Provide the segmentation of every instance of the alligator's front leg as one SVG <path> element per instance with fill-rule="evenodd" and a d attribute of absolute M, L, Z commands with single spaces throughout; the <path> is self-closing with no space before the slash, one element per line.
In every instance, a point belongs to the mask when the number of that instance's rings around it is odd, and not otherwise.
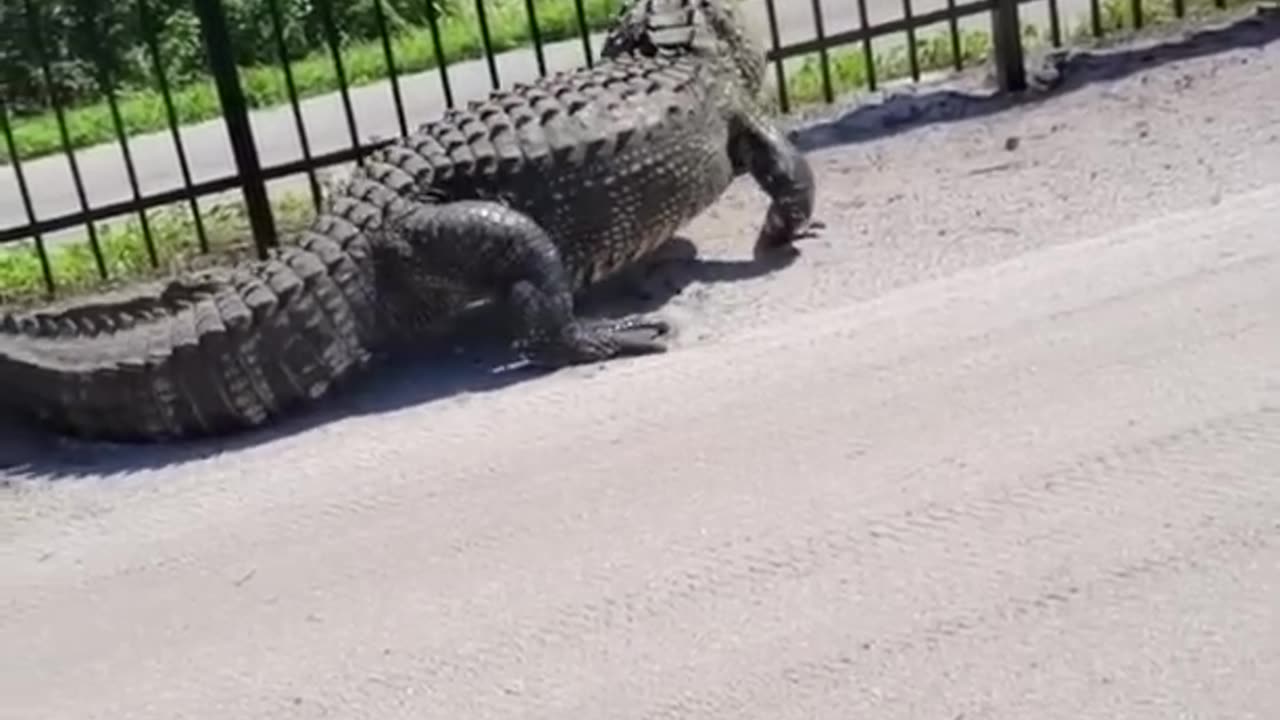
<path fill-rule="evenodd" d="M 671 331 L 665 320 L 640 316 L 613 321 L 586 321 L 575 316 L 569 273 L 554 242 L 542 227 L 525 214 L 498 202 L 469 200 L 419 208 L 386 229 L 389 242 L 400 249 L 395 272 L 424 273 L 423 277 L 469 290 L 495 294 L 507 300 L 518 327 L 516 345 L 535 366 L 555 367 L 606 360 L 615 357 L 663 352 L 666 347 L 656 338 Z"/>
<path fill-rule="evenodd" d="M 756 255 L 760 256 L 780 247 L 789 246 L 798 240 L 814 236 L 826 225 L 813 217 L 816 189 L 815 177 L 806 157 L 775 125 L 760 115 L 744 112 L 732 119 L 730 150 L 735 169 L 749 172 L 772 201 L 756 244 Z"/>

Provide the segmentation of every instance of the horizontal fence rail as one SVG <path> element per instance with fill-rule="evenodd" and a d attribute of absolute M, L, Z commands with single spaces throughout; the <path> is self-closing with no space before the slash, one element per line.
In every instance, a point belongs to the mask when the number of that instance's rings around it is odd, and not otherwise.
<path fill-rule="evenodd" d="M 35 265 L 23 271 L 48 295 L 59 289 L 59 261 L 73 256 L 98 280 L 108 280 L 126 258 L 138 272 L 159 269 L 176 254 L 209 254 L 226 242 L 227 221 L 201 202 L 233 194 L 233 205 L 243 208 L 237 237 L 248 236 L 259 258 L 277 244 L 282 225 L 267 184 L 296 178 L 314 210 L 323 198 L 321 171 L 363 161 L 369 152 L 407 134 L 429 114 L 505 85 L 513 71 L 523 80 L 594 60 L 594 47 L 622 0 L 386 0 L 349 4 L 334 0 L 248 0 L 231 5 L 215 0 L 0 0 L 0 128 L 5 164 L 0 166 L 0 302 L 7 298 L 5 259 L 29 252 Z M 1032 27 L 1022 20 L 1029 6 L 1044 6 L 1049 44 L 1064 44 L 1063 5 L 1088 17 L 1074 33 L 1098 38 L 1113 29 L 1144 26 L 1158 12 L 1182 19 L 1196 2 L 1222 9 L 1229 0 L 1162 0 L 1170 6 L 1143 6 L 1143 0 L 806 0 L 743 0 L 744 10 L 762 28 L 779 109 L 785 113 L 799 102 L 831 102 L 848 91 L 874 89 L 891 77 L 919 81 L 927 71 L 955 69 L 990 59 L 1001 86 L 1014 92 L 1024 87 L 1023 46 Z M 113 147 L 123 168 L 122 192 L 108 202 L 91 203 L 88 187 Z M 374 80 L 386 83 L 390 137 L 376 139 L 360 128 L 361 107 L 371 107 Z M 252 111 L 278 107 L 293 135 L 287 141 L 254 125 Z M 154 177 L 166 143 L 176 167 L 166 187 L 144 190 L 144 178 Z M 297 143 L 298 157 L 266 163 L 263 152 L 281 143 Z M 127 248 L 101 224 L 137 219 Z M 185 208 L 185 220 L 162 232 L 154 210 Z M 73 208 L 41 216 L 39 199 L 69 195 Z M 230 154 L 213 163 L 208 137 L 218 127 Z M 70 182 L 60 189 L 50 187 L 51 162 L 65 165 Z M 406 100 L 438 92 L 438 103 L 414 111 Z M 946 33 L 925 39 L 922 31 L 944 25 Z M 317 123 L 337 143 L 315 136 Z M 308 102 L 324 108 L 321 113 L 304 113 Z M 503 55 L 522 46 L 528 54 Z M 571 60 L 563 50 L 579 45 Z M 899 37 L 899 46 L 877 49 Z"/>

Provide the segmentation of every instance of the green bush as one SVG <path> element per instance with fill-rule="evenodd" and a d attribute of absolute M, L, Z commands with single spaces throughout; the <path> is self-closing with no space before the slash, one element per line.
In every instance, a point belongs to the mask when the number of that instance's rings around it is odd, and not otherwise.
<path fill-rule="evenodd" d="M 250 108 L 272 107 L 288 101 L 288 88 L 279 63 L 268 1 L 294 12 L 282 22 L 289 39 L 292 71 L 299 96 L 306 98 L 338 89 L 339 83 L 322 28 L 311 26 L 316 15 L 310 0 L 222 0 L 237 29 L 241 84 Z M 158 40 L 178 122 L 185 125 L 218 117 L 221 110 L 213 81 L 205 71 L 199 25 L 193 14 L 184 10 L 168 16 Z M 0 62 L 0 97 L 10 112 L 18 111 L 11 124 L 18 158 L 30 159 L 64 150 L 58 120 L 49 105 L 37 58 L 33 56 L 11 63 Z M 115 138 L 111 112 L 93 78 L 95 64 L 71 52 L 69 43 L 62 43 L 63 52 L 54 70 L 72 150 L 109 141 Z M 139 45 L 110 61 L 126 70 L 117 70 L 119 109 L 128 135 L 164 129 L 168 122 L 162 96 L 155 85 L 146 43 Z M 357 0 L 343 10 L 342 55 L 347 84 L 357 86 L 386 78 L 388 73 L 371 0 Z M 403 74 L 435 68 L 436 54 L 422 0 L 383 0 L 397 70 Z M 483 52 L 474 3 L 466 0 L 433 0 L 442 7 L 439 23 L 441 50 L 448 63 L 480 56 Z M 529 43 L 529 29 L 524 0 L 485 0 L 494 52 L 509 50 Z M 535 0 L 541 38 L 550 43 L 579 33 L 575 0 Z M 613 17 L 622 0 L 585 0 L 583 6 L 589 29 L 603 28 Z M 0 37 L 11 46 L 19 45 L 21 33 L 5 31 Z M 9 147 L 0 142 L 0 164 L 11 161 Z M 0 25 L 7 28 L 15 22 L 12 15 L 2 15 Z M 10 7 L 28 0 L 0 0 L 0 7 Z M 75 23 L 62 19 L 63 26 L 75 27 Z M 132 0 L 154 4 L 162 0 Z M 267 12 L 266 20 L 253 14 Z"/>
<path fill-rule="evenodd" d="M 50 108 L 50 89 L 66 104 L 76 105 L 100 99 L 99 63 L 110 72 L 113 82 L 126 90 L 152 87 L 153 73 L 147 38 L 154 37 L 170 81 L 183 86 L 205 75 L 204 48 L 192 0 L 0 0 L 0 91 L 11 109 L 21 115 Z M 290 59 L 298 59 L 326 45 L 323 12 L 331 12 L 342 43 L 364 41 L 378 36 L 377 0 L 223 0 L 237 63 L 245 67 L 277 61 L 272 5 L 278 9 L 282 33 Z M 427 23 L 427 0 L 382 0 L 384 19 L 392 34 Z M 460 0 L 429 0 L 444 17 L 456 13 Z M 50 61 L 51 86 L 42 68 L 42 55 Z"/>

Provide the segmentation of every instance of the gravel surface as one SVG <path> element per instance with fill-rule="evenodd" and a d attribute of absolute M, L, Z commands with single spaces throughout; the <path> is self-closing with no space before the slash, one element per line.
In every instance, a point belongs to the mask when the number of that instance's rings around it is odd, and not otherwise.
<path fill-rule="evenodd" d="M 1280 589 L 1280 230 L 1280 20 L 1272 16 L 1171 49 L 1069 58 L 1058 93 L 1019 106 L 935 88 L 889 103 L 938 121 L 882 131 L 886 110 L 862 110 L 799 131 L 821 176 L 821 215 L 831 227 L 788 267 L 765 274 L 745 261 L 765 204 L 745 181 L 688 231 L 703 259 L 677 262 L 651 278 L 683 289 L 660 309 L 682 326 L 672 353 L 515 382 L 471 369 L 472 355 L 429 368 L 397 370 L 335 404 L 343 412 L 217 451 L 68 446 L 36 460 L 31 472 L 61 481 L 15 480 L 0 503 L 0 718 L 833 718 L 1274 718 L 1280 662 L 1275 599 Z"/>

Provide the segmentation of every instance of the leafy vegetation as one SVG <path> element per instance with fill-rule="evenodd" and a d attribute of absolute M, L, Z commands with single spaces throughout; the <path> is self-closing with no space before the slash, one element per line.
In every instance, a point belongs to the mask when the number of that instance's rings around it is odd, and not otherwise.
<path fill-rule="evenodd" d="M 98 65 L 105 65 L 120 84 L 132 88 L 149 87 L 153 81 L 149 42 L 153 37 L 164 60 L 170 82 L 184 84 L 200 78 L 204 72 L 203 49 L 198 23 L 191 0 L 137 0 L 119 3 L 101 0 L 0 0 L 0 81 L 10 102 L 18 112 L 47 109 L 50 88 L 65 102 L 76 104 L 99 99 Z M 376 37 L 379 13 L 393 32 L 425 24 L 429 6 L 446 15 L 456 15 L 459 0 L 383 0 L 380 6 L 373 0 L 359 0 L 348 3 L 314 3 L 309 0 L 225 0 L 224 5 L 237 63 L 245 67 L 277 61 L 272 9 L 277 10 L 288 57 L 294 61 L 325 45 L 324 14 L 330 13 L 340 38 L 346 43 Z M 51 78 L 45 78 L 41 64 L 45 56 L 52 64 Z"/>
<path fill-rule="evenodd" d="M 61 134 L 51 100 L 55 94 L 65 111 L 70 146 L 80 148 L 114 140 L 115 132 L 109 105 L 105 101 L 103 77 L 116 92 L 123 124 L 129 135 L 164 129 L 168 121 L 154 61 L 158 54 L 179 122 L 184 125 L 217 117 L 222 112 L 214 84 L 206 70 L 200 27 L 188 0 L 137 0 L 115 3 L 105 0 L 0 0 L 0 97 L 15 117 L 11 120 L 18 157 L 25 160 L 63 151 Z M 288 86 L 279 58 L 272 7 L 280 9 L 280 27 L 297 92 L 304 98 L 337 90 L 340 84 L 324 30 L 322 9 L 332 7 L 347 84 L 354 87 L 389 77 L 379 29 L 378 6 L 388 30 L 397 73 L 430 70 L 438 65 L 423 0 L 359 0 L 347 3 L 321 0 L 223 0 L 246 99 L 251 108 L 271 107 L 289 101 Z M 484 48 L 474 3 L 463 0 L 431 0 L 438 8 L 441 51 L 447 63 L 483 56 Z M 486 16 L 495 53 L 531 43 L 529 22 L 524 0 L 486 0 Z M 572 37 L 580 33 L 575 0 L 534 0 L 539 33 L 544 43 Z M 587 29 L 603 28 L 613 18 L 621 0 L 583 0 Z M 0 142 L 0 162 L 11 162 L 7 146 Z M 41 61 L 43 53 L 51 59 L 48 83 Z M 28 3 L 35 12 L 34 29 L 24 8 Z M 155 37 L 155 55 L 147 38 Z"/>

